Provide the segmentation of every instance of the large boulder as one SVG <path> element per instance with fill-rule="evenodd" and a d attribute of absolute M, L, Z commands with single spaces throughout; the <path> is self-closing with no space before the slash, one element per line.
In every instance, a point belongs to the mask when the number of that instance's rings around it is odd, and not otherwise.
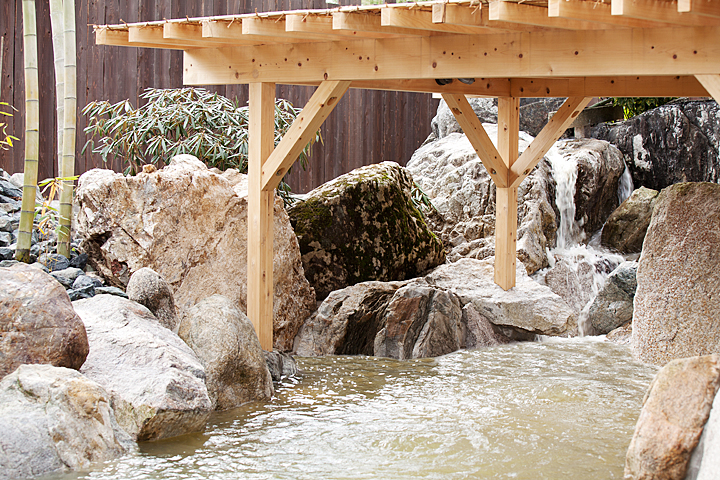
<path fill-rule="evenodd" d="M 633 327 L 633 353 L 643 361 L 661 366 L 673 359 L 720 352 L 720 254 L 720 185 L 709 183 L 682 183 L 663 189 L 658 200 L 645 238 L 637 272 L 637 289 L 634 302 Z"/>
<path fill-rule="evenodd" d="M 643 243 L 646 233 L 659 192 L 641 186 L 633 192 L 608 218 L 602 230 L 601 239 L 601 245 L 623 253 L 636 253 L 641 252 Z"/>
<path fill-rule="evenodd" d="M 179 322 L 172 292 L 170 285 L 158 274 L 148 267 L 143 267 L 131 275 L 126 290 L 129 299 L 147 307 L 163 326 L 173 331 L 177 330 Z"/>
<path fill-rule="evenodd" d="M 470 303 L 495 326 L 500 327 L 502 332 L 512 338 L 514 334 L 562 335 L 576 327 L 577 317 L 571 308 L 556 294 L 546 286 L 541 285 L 530 278 L 521 262 L 517 262 L 516 277 L 516 286 L 506 291 L 494 283 L 494 256 L 484 260 L 462 259 L 454 263 L 442 265 L 426 276 L 425 280 L 434 287 L 448 290 L 458 295 L 463 305 Z"/>
<path fill-rule="evenodd" d="M 633 316 L 633 306 L 637 283 L 636 279 L 637 269 L 637 262 L 623 262 L 608 276 L 603 287 L 589 306 L 586 322 L 591 325 L 594 333 L 599 334 L 605 334 L 631 321 Z"/>
<path fill-rule="evenodd" d="M 688 470 L 686 475 L 685 480 L 716 480 L 720 469 L 720 395 L 716 394 L 708 418 L 699 441 L 692 453 L 688 466 Z"/>
<path fill-rule="evenodd" d="M 85 324 L 90 344 L 90 352 L 81 372 L 107 389 L 115 398 L 115 413 L 121 426 L 138 441 L 155 440 L 203 430 L 212 407 L 205 383 L 206 375 L 202 365 L 190 348 L 175 334 L 161 325 L 146 307 L 121 297 L 110 295 L 97 295 L 91 298 L 75 301 L 73 305 Z"/>
<path fill-rule="evenodd" d="M 428 216 L 428 222 L 431 227 L 451 249 L 448 255 L 450 262 L 466 257 L 481 259 L 494 255 L 495 186 L 467 138 L 459 133 L 452 133 L 438 140 L 425 144 L 414 153 L 407 166 L 414 179 L 431 200 L 437 212 Z M 544 161 L 519 185 L 518 198 L 518 257 L 531 273 L 548 265 L 546 250 L 555 244 L 556 218 L 552 205 L 554 194 L 549 165 Z M 521 132 L 520 151 L 524 150 L 533 138 Z M 497 125 L 484 124 L 491 138 L 497 138 Z"/>
<path fill-rule="evenodd" d="M 0 378 L 15 370 L 20 364 L 49 364 L 60 367 L 79 369 L 85 361 L 89 351 L 88 340 L 83 322 L 73 309 L 67 293 L 60 283 L 38 268 L 21 263 L 6 268 L 0 268 Z"/>
<path fill-rule="evenodd" d="M 413 205 L 411 195 L 413 179 L 404 168 L 393 162 L 362 167 L 339 177 L 311 191 L 304 200 L 296 202 L 288 211 L 300 245 L 304 270 L 319 299 L 325 298 L 330 292 L 365 281 L 392 281 L 413 278 L 443 262 L 445 255 L 442 243 L 428 228 L 420 212 Z"/>
<path fill-rule="evenodd" d="M 720 124 L 717 120 L 720 114 L 717 103 L 713 101 L 694 100 L 690 101 L 679 100 L 654 109 L 618 124 L 601 124 L 593 129 L 591 136 L 609 141 L 618 147 L 624 155 L 630 168 L 635 185 L 658 190 L 679 182 L 718 182 L 720 178 Z"/>
<path fill-rule="evenodd" d="M 665 480 L 681 480 L 685 478 L 691 453 L 698 443 L 709 414 L 720 383 L 720 357 L 716 355 L 673 360 L 661 369 L 653 381 L 647 394 L 626 456 L 625 471 L 625 478 L 636 480 L 650 479 Z"/>
<path fill-rule="evenodd" d="M 226 297 L 219 295 L 213 295 L 195 305 L 186 311 L 179 326 L 178 334 L 193 350 L 205 368 L 208 393 L 216 410 L 227 410 L 251 401 L 268 400 L 273 396 L 272 379 L 261 347 L 253 326 L 249 319 Z"/>
<path fill-rule="evenodd" d="M 124 288 L 133 272 L 147 266 L 165 279 L 172 288 L 176 306 L 182 310 L 214 294 L 222 294 L 233 300 L 241 310 L 246 311 L 247 287 L 247 184 L 245 176 L 237 173 L 218 175 L 192 156 L 176 156 L 169 166 L 152 173 L 141 173 L 131 178 L 108 170 L 90 170 L 80 177 L 76 198 L 80 206 L 77 222 L 77 234 L 82 240 L 81 246 L 90 256 L 90 263 L 113 285 Z M 300 323 L 315 309 L 315 296 L 304 276 L 297 241 L 281 200 L 276 197 L 274 205 L 274 346 L 280 350 L 289 350 Z"/>
<path fill-rule="evenodd" d="M 48 365 L 23 365 L 0 381 L 0 476 L 4 480 L 37 476 L 56 471 L 86 469 L 93 463 L 110 460 L 134 449 L 134 445 L 129 435 L 119 427 L 111 406 L 111 397 L 101 386 L 74 370 Z"/>

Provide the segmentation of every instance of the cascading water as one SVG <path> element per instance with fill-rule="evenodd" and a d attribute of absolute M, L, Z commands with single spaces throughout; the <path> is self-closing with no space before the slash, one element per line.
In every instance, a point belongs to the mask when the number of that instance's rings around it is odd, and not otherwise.
<path fill-rule="evenodd" d="M 587 312 L 594 299 L 602 288 L 609 273 L 624 260 L 622 256 L 611 253 L 594 246 L 583 244 L 582 223 L 575 220 L 576 208 L 574 199 L 578 174 L 577 169 L 577 158 L 572 155 L 563 155 L 554 145 L 546 155 L 551 165 L 553 177 L 556 183 L 556 202 L 560 215 L 556 247 L 547 253 L 551 269 L 560 261 L 579 278 L 585 278 L 589 281 L 578 281 L 578 287 L 587 290 L 576 295 L 583 300 L 578 324 L 580 336 L 592 333 L 588 320 Z M 619 182 L 618 197 L 622 203 L 632 192 L 633 185 L 628 166 Z"/>

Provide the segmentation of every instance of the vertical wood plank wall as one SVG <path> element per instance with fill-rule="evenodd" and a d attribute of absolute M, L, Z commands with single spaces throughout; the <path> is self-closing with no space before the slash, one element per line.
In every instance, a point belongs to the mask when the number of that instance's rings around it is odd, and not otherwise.
<path fill-rule="evenodd" d="M 182 52 L 139 48 L 95 46 L 92 25 L 199 16 L 204 16 L 310 8 L 328 8 L 324 0 L 76 0 L 78 52 L 78 124 L 76 173 L 81 173 L 96 167 L 123 170 L 119 159 L 105 165 L 99 155 L 80 153 L 87 139 L 83 131 L 86 121 L 79 111 L 89 102 L 95 100 L 121 101 L 128 98 L 137 107 L 139 95 L 148 87 L 169 88 L 182 86 Z M 438 101 L 425 94 L 351 90 L 345 95 L 322 127 L 324 144 L 313 147 L 310 165 L 306 172 L 297 165 L 290 174 L 289 183 L 295 192 L 305 192 L 329 180 L 360 166 L 390 160 L 404 164 L 430 133 L 430 123 L 436 112 Z M 0 152 L 0 167 L 11 173 L 22 171 L 24 119 L 22 108 L 24 101 L 21 0 L 3 0 L 0 4 L 0 36 L 5 36 L 0 101 L 7 102 L 20 110 L 8 122 L 8 132 L 21 139 L 12 150 Z M 53 59 L 48 0 L 37 0 L 40 76 L 40 179 L 57 175 L 57 163 L 54 157 L 55 105 Z M 315 89 L 308 87 L 277 86 L 276 96 L 290 100 L 297 107 L 302 107 Z M 248 86 L 234 85 L 207 88 L 246 104 L 248 97 Z M 342 0 L 342 4 L 360 3 L 352 0 Z"/>

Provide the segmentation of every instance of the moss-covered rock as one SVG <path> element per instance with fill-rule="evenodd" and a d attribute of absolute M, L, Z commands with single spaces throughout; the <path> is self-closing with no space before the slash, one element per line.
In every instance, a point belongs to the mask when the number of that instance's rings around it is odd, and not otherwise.
<path fill-rule="evenodd" d="M 404 168 L 393 162 L 384 163 L 359 168 L 319 187 L 308 194 L 306 199 L 295 204 L 287 211 L 299 242 L 305 274 L 315 290 L 318 299 L 324 299 L 331 292 L 360 282 L 372 280 L 387 281 L 413 278 L 445 261 L 443 243 L 428 228 L 420 212 L 413 206 L 410 194 L 413 179 Z"/>

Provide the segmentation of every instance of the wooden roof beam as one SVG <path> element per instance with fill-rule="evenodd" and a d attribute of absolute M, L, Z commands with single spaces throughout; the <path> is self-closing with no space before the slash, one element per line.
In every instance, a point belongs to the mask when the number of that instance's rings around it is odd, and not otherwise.
<path fill-rule="evenodd" d="M 121 30 L 108 28 L 104 27 L 96 27 L 95 30 L 96 44 L 99 45 L 115 46 L 136 47 L 160 48 L 183 50 L 183 47 L 175 46 L 160 46 L 153 44 L 147 44 L 135 42 L 130 43 L 128 29 Z"/>
<path fill-rule="evenodd" d="M 249 45 L 259 43 L 255 40 L 218 38 L 208 37 L 203 37 L 203 25 L 199 23 L 168 22 L 163 25 L 163 38 L 180 42 L 187 42 L 205 47 L 231 46 L 244 44 Z"/>
<path fill-rule="evenodd" d="M 279 40 L 285 39 L 289 39 L 294 42 L 297 40 L 304 41 L 310 40 L 321 41 L 328 41 L 327 35 L 286 31 L 285 18 L 271 18 L 256 16 L 242 18 L 242 36 L 249 36 L 274 37 Z"/>
<path fill-rule="evenodd" d="M 283 43 L 282 39 L 274 36 L 248 35 L 243 36 L 242 29 L 241 18 L 235 18 L 233 19 L 210 19 L 202 21 L 202 35 L 203 39 L 212 40 L 219 42 L 224 42 L 229 44 L 246 45 L 256 45 L 263 44 L 267 45 Z M 314 42 L 315 40 L 308 40 L 304 42 Z M 290 40 L 285 39 L 285 44 Z M 295 43 L 300 42 L 297 40 L 293 40 Z"/>
<path fill-rule="evenodd" d="M 503 159 L 490 138 L 464 95 L 458 94 L 442 94 L 443 98 L 460 125 L 463 131 L 475 150 L 479 158 L 495 183 L 500 188 L 504 188 L 508 187 L 509 172 L 507 167 L 504 163 Z"/>
<path fill-rule="evenodd" d="M 674 26 L 673 24 L 650 21 L 628 17 L 612 15 L 610 4 L 589 0 L 548 0 L 548 16 L 560 18 L 580 20 L 605 24 L 613 24 L 621 27 L 634 28 L 653 28 L 670 27 Z"/>
<path fill-rule="evenodd" d="M 381 9 L 381 25 L 385 27 L 390 27 L 420 30 L 458 34 L 476 34 L 495 33 L 488 29 L 488 27 L 474 24 L 468 25 L 458 25 L 439 23 L 433 22 L 433 11 L 419 8 L 409 8 L 389 7 Z"/>
<path fill-rule="evenodd" d="M 569 97 L 557 111 L 541 131 L 510 168 L 510 177 L 511 187 L 515 187 L 519 186 L 523 179 L 528 176 L 537 164 L 572 123 L 577 116 L 589 103 L 593 97 Z"/>
<path fill-rule="evenodd" d="M 388 33 L 357 31 L 359 30 L 333 29 L 333 17 L 330 15 L 314 15 L 290 14 L 285 17 L 285 27 L 287 32 L 306 33 L 324 35 L 342 40 L 346 40 L 349 38 L 397 38 L 401 35 Z"/>
<path fill-rule="evenodd" d="M 685 13 L 689 13 L 717 18 L 720 18 L 720 4 L 718 1 L 700 0 L 678 0 L 678 12 Z"/>
<path fill-rule="evenodd" d="M 626 17 L 642 19 L 687 26 L 720 26 L 720 18 L 707 17 L 683 12 L 678 12 L 678 8 L 674 2 L 668 1 L 646 0 L 611 0 L 611 9 L 612 15 L 621 15 Z"/>
<path fill-rule="evenodd" d="M 684 76 L 659 76 L 649 77 L 641 76 L 583 77 L 562 79 L 532 78 L 514 78 L 510 80 L 511 95 L 518 97 L 593 97 L 597 96 L 618 97 L 637 97 L 708 96 L 707 91 L 693 75 Z"/>
<path fill-rule="evenodd" d="M 390 34 L 406 36 L 432 36 L 435 32 L 412 29 L 387 26 L 383 26 L 381 22 L 381 16 L 371 12 L 332 12 L 333 30 L 343 30 L 370 33 Z"/>
<path fill-rule="evenodd" d="M 130 25 L 128 31 L 128 39 L 131 44 L 141 44 L 144 46 L 152 46 L 152 48 L 181 49 L 196 48 L 206 48 L 210 45 L 201 41 L 169 39 L 164 38 L 164 28 L 163 24 L 154 24 L 150 25 Z"/>
<path fill-rule="evenodd" d="M 594 30 L 607 29 L 608 25 L 601 25 L 597 23 L 553 17 L 548 16 L 548 8 L 526 4 L 522 4 L 503 0 L 495 0 L 490 2 L 489 7 L 489 19 L 499 21 L 511 22 L 552 28 L 574 30 Z"/>
<path fill-rule="evenodd" d="M 432 19 L 433 23 L 450 25 L 474 27 L 480 27 L 489 29 L 488 33 L 497 33 L 519 31 L 542 31 L 547 28 L 523 24 L 492 20 L 489 19 L 489 10 L 487 5 L 483 4 L 479 5 L 475 5 L 451 3 L 434 3 L 432 6 Z"/>

